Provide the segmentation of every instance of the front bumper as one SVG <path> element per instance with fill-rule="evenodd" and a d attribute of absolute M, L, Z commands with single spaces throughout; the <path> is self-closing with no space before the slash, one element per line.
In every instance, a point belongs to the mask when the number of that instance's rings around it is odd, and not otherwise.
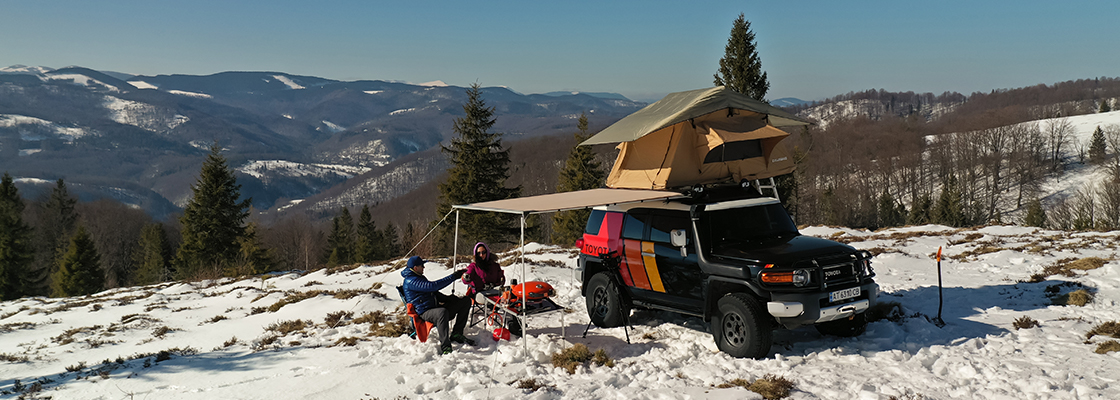
<path fill-rule="evenodd" d="M 792 329 L 801 326 L 848 318 L 860 313 L 866 312 L 876 302 L 879 289 L 878 284 L 871 282 L 860 286 L 861 292 L 858 297 L 828 304 L 829 293 L 773 293 L 771 301 L 767 302 L 767 310 L 777 321 L 780 325 L 788 329 Z"/>

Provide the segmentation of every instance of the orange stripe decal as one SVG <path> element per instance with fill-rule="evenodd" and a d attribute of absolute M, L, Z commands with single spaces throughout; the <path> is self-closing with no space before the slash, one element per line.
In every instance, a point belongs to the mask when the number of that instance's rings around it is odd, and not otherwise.
<path fill-rule="evenodd" d="M 652 289 L 643 264 L 641 252 L 641 245 L 640 241 L 632 240 L 625 240 L 625 249 L 628 266 L 630 272 L 634 287 L 650 290 Z"/>
<path fill-rule="evenodd" d="M 660 277 L 655 257 L 655 250 L 653 242 L 641 242 L 642 256 L 649 282 L 653 290 L 662 293 L 666 292 Z"/>

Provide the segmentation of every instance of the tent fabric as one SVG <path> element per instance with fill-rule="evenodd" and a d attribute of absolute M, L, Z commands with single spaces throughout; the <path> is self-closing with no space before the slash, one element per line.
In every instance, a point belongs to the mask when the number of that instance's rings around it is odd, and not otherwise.
<path fill-rule="evenodd" d="M 578 191 L 557 193 L 484 202 L 462 205 L 454 205 L 453 208 L 460 209 L 497 212 L 520 214 L 534 214 L 588 208 L 597 206 L 652 201 L 661 201 L 676 198 L 687 197 L 679 192 L 668 191 L 600 188 Z"/>
<path fill-rule="evenodd" d="M 809 125 L 810 122 L 787 112 L 724 87 L 716 87 L 668 94 L 662 99 L 624 118 L 585 141 L 581 145 L 628 142 L 633 141 L 646 135 L 670 126 L 722 110 L 732 109 L 765 117 L 770 125 L 777 127 Z"/>

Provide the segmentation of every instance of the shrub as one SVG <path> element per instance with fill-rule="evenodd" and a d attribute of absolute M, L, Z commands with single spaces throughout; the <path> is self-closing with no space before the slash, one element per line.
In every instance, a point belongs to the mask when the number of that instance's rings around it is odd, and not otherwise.
<path fill-rule="evenodd" d="M 1120 351 L 1120 342 L 1114 340 L 1110 340 L 1099 344 L 1095 352 L 1099 354 L 1105 354 L 1111 352 Z"/>
<path fill-rule="evenodd" d="M 354 346 L 361 339 L 357 337 L 344 337 L 337 340 L 333 345 L 339 346 L 337 345 L 346 346 Z"/>
<path fill-rule="evenodd" d="M 325 324 L 329 327 L 334 327 L 338 326 L 340 321 L 352 318 L 354 312 L 348 311 L 337 311 L 339 312 L 329 313 L 325 319 Z"/>
<path fill-rule="evenodd" d="M 560 352 L 551 355 L 551 362 L 554 367 L 564 368 L 570 374 L 574 374 L 576 369 L 581 365 L 592 359 L 592 354 L 585 344 L 576 344 L 575 345 Z"/>
<path fill-rule="evenodd" d="M 1120 338 L 1120 324 L 1115 321 L 1109 321 L 1092 328 L 1087 334 L 1085 339 L 1091 339 L 1094 335 L 1109 336 L 1115 338 Z"/>
<path fill-rule="evenodd" d="M 533 378 L 528 378 L 526 379 L 522 379 L 516 382 L 518 389 L 527 389 L 531 391 L 529 392 L 534 392 L 543 388 L 550 389 L 554 386 L 542 383 Z"/>
<path fill-rule="evenodd" d="M 591 362 L 599 366 L 615 367 L 613 359 L 608 355 L 604 349 L 599 349 L 595 351 L 592 357 Z"/>
<path fill-rule="evenodd" d="M 313 323 L 300 320 L 292 320 L 290 321 L 284 321 L 272 324 L 265 328 L 266 331 L 274 331 L 283 336 L 293 332 L 301 331 L 306 328 L 313 325 Z"/>
<path fill-rule="evenodd" d="M 391 319 L 383 317 L 382 322 L 376 323 L 372 323 L 370 329 L 370 334 L 374 336 L 385 337 L 397 337 L 408 333 L 412 328 L 412 320 L 404 314 L 398 314 L 395 318 Z"/>
<path fill-rule="evenodd" d="M 1028 316 L 1024 316 L 1017 319 L 1013 322 L 1013 326 L 1016 330 L 1023 329 L 1028 329 L 1040 326 L 1039 322 Z"/>
<path fill-rule="evenodd" d="M 1079 306 L 1085 306 L 1093 300 L 1094 296 L 1085 289 L 1081 289 L 1075 291 L 1068 294 L 1068 300 L 1067 304 Z"/>
<path fill-rule="evenodd" d="M 162 339 L 169 333 L 173 331 L 172 329 L 167 326 L 162 326 L 155 329 L 152 334 L 154 337 Z"/>
<path fill-rule="evenodd" d="M 1096 269 L 1101 267 L 1108 262 L 1103 259 L 1096 257 L 1086 257 L 1069 263 L 1066 267 L 1069 269 L 1084 270 L 1086 271 Z"/>
<path fill-rule="evenodd" d="M 0 353 L 0 361 L 18 363 L 28 362 L 29 360 L 27 356 L 21 356 L 4 353 Z"/>
<path fill-rule="evenodd" d="M 761 378 L 756 380 L 752 383 L 744 379 L 738 378 L 732 380 L 726 383 L 718 385 L 719 388 L 729 388 L 738 386 L 759 394 L 768 400 L 772 400 L 781 399 L 789 396 L 794 386 L 793 382 L 783 377 L 779 377 L 771 374 L 767 374 Z"/>

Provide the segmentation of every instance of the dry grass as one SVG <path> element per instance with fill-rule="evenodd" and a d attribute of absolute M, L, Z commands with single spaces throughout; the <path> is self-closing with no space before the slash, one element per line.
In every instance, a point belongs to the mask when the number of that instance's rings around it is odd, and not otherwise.
<path fill-rule="evenodd" d="M 570 374 L 574 374 L 577 368 L 582 365 L 592 362 L 597 365 L 611 367 L 615 365 L 613 360 L 607 354 L 604 349 L 599 349 L 593 353 L 588 349 L 586 345 L 577 343 L 571 347 L 551 355 L 551 362 L 554 367 L 564 368 Z"/>
<path fill-rule="evenodd" d="M 305 329 L 314 325 L 314 323 L 310 321 L 305 321 L 296 319 L 298 320 L 283 321 L 271 324 L 264 329 L 267 331 L 274 331 L 283 336 L 295 332 L 301 332 Z"/>
<path fill-rule="evenodd" d="M 1100 343 L 1096 349 L 1095 348 L 1095 353 L 1101 354 L 1105 354 L 1111 352 L 1120 352 L 1120 342 L 1114 340 L 1110 340 L 1105 342 Z"/>
<path fill-rule="evenodd" d="M 324 321 L 327 326 L 332 328 L 337 326 L 346 325 L 344 324 L 339 325 L 343 320 L 347 320 L 352 318 L 354 312 L 348 311 L 337 311 L 339 312 L 330 313 L 327 315 Z"/>
<path fill-rule="evenodd" d="M 26 356 L 16 355 L 4 353 L 0 353 L 0 361 L 12 363 L 20 363 L 29 362 L 29 358 Z"/>
<path fill-rule="evenodd" d="M 1028 316 L 1024 316 L 1017 319 L 1013 322 L 1013 326 L 1016 330 L 1023 329 L 1028 329 L 1041 326 L 1039 322 Z"/>
<path fill-rule="evenodd" d="M 1094 327 L 1086 334 L 1086 339 L 1090 339 L 1094 336 L 1098 335 L 1116 338 L 1120 338 L 1120 323 L 1113 321 L 1108 321 Z"/>
<path fill-rule="evenodd" d="M 543 383 L 538 381 L 534 378 L 525 378 L 527 379 L 522 379 L 516 382 L 516 387 L 519 389 L 527 389 L 531 392 L 535 392 L 541 389 L 551 389 L 555 386 L 551 385 L 547 385 Z"/>
<path fill-rule="evenodd" d="M 793 382 L 783 377 L 768 374 L 752 382 L 738 378 L 717 386 L 720 388 L 728 388 L 738 386 L 759 394 L 768 400 L 775 400 L 784 398 L 789 396 L 795 386 Z"/>
<path fill-rule="evenodd" d="M 379 310 L 372 313 L 367 313 L 362 317 L 370 316 L 371 323 L 370 330 L 370 335 L 381 337 L 397 337 L 406 334 L 412 330 L 412 319 L 402 313 L 394 315 L 384 314 Z M 363 318 L 353 320 L 356 323 Z"/>
<path fill-rule="evenodd" d="M 1070 270 L 1077 270 L 1086 271 L 1100 268 L 1109 261 L 1098 257 L 1088 257 L 1086 258 L 1082 258 L 1069 263 L 1066 268 Z"/>

